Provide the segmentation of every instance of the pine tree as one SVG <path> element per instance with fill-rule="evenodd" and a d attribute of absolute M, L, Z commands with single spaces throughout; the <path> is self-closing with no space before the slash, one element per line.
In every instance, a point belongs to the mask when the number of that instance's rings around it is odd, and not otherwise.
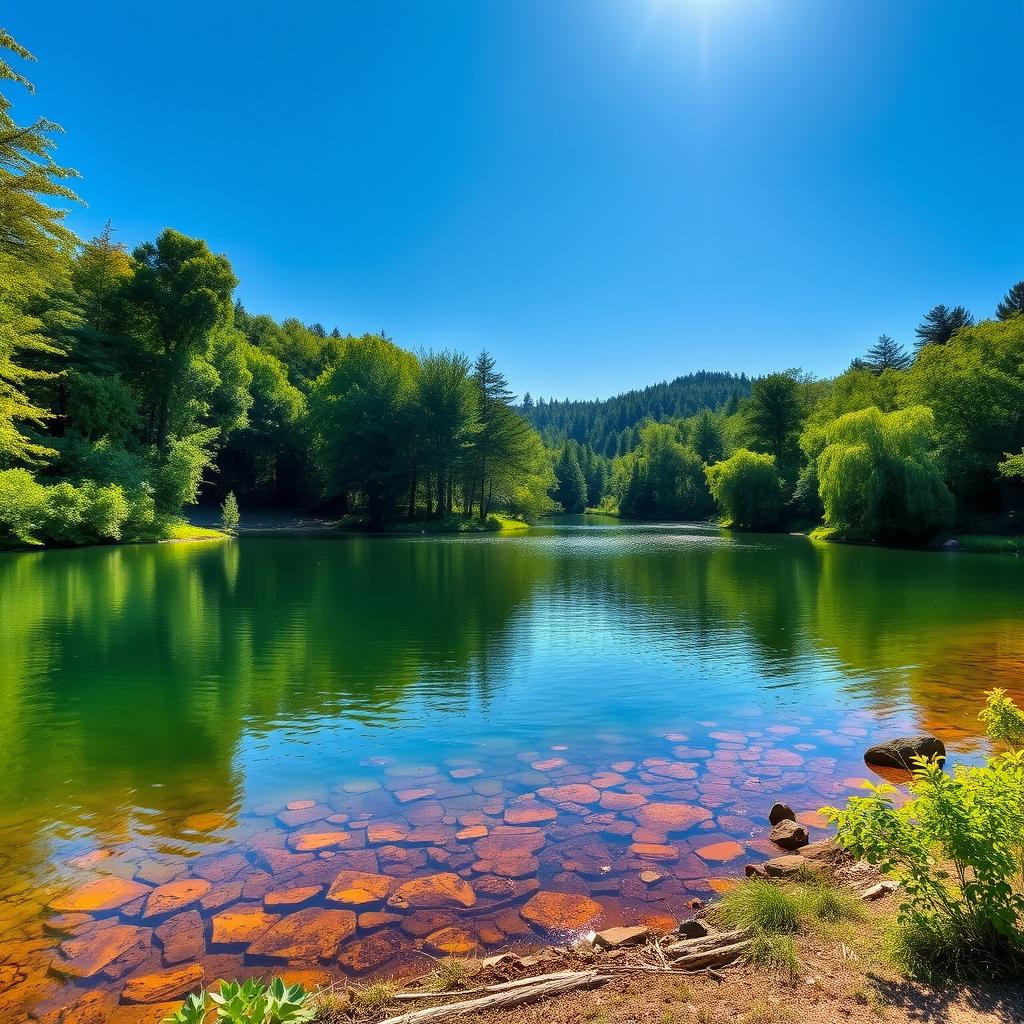
<path fill-rule="evenodd" d="M 905 370 L 911 365 L 912 359 L 905 349 L 892 338 L 886 334 L 881 334 L 875 344 L 870 348 L 862 361 L 863 367 L 878 375 L 888 369 Z"/>
<path fill-rule="evenodd" d="M 26 364 L 47 354 L 59 354 L 41 333 L 42 323 L 30 311 L 31 305 L 66 275 L 69 259 L 77 239 L 63 224 L 64 211 L 47 204 L 51 200 L 77 200 L 77 195 L 61 182 L 77 174 L 56 164 L 50 153 L 54 145 L 51 135 L 61 131 L 59 126 L 41 117 L 27 126 L 18 125 L 10 115 L 11 102 L 0 94 L 0 306 L 0 468 L 16 463 L 39 463 L 56 453 L 24 433 L 25 424 L 39 428 L 51 414 L 30 398 L 25 385 L 51 375 Z M 0 28 L 0 54 L 6 51 L 28 61 L 36 58 Z M 33 92 L 32 84 L 0 57 L 0 81 L 14 82 Z"/>
<path fill-rule="evenodd" d="M 916 347 L 918 351 L 928 345 L 942 345 L 947 343 L 957 331 L 974 323 L 974 318 L 966 308 L 960 305 L 950 308 L 940 303 L 927 312 L 915 332 L 918 338 Z"/>
<path fill-rule="evenodd" d="M 238 503 L 233 491 L 229 491 L 225 498 L 222 507 L 222 527 L 225 532 L 232 534 L 237 533 L 240 523 L 240 516 Z"/>
<path fill-rule="evenodd" d="M 585 479 L 579 463 L 575 447 L 570 441 L 564 445 L 555 469 L 557 485 L 552 495 L 566 513 L 581 513 L 585 510 L 587 501 L 587 492 Z"/>
<path fill-rule="evenodd" d="M 997 306 L 996 315 L 1001 320 L 1008 320 L 1013 317 L 1024 314 L 1024 279 L 1012 286 Z"/>

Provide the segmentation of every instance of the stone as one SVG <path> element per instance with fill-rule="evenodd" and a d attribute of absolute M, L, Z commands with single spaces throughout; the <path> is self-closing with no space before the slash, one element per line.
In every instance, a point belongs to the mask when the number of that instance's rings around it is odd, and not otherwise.
<path fill-rule="evenodd" d="M 73 978 L 90 978 L 104 970 L 107 966 L 141 942 L 148 942 L 151 930 L 129 925 L 119 924 L 89 932 L 85 935 L 71 938 L 59 946 L 59 959 L 51 965 L 55 973 Z"/>
<path fill-rule="evenodd" d="M 249 863 L 242 855 L 233 853 L 215 857 L 193 866 L 192 872 L 196 877 L 203 878 L 212 883 L 219 883 L 228 881 L 235 878 L 249 867 Z"/>
<path fill-rule="evenodd" d="M 510 855 L 478 860 L 472 866 L 473 871 L 478 874 L 493 875 L 511 879 L 527 877 L 536 874 L 539 869 L 539 862 L 537 858 L 532 856 Z"/>
<path fill-rule="evenodd" d="M 46 934 L 64 937 L 70 936 L 83 926 L 92 924 L 94 920 L 90 914 L 78 913 L 56 915 L 43 923 L 43 930 Z"/>
<path fill-rule="evenodd" d="M 795 854 L 791 854 L 774 858 L 767 861 L 762 865 L 764 872 L 770 877 L 789 877 L 801 874 L 807 870 L 809 865 L 806 859 Z"/>
<path fill-rule="evenodd" d="M 373 873 L 352 871 L 341 871 L 332 883 L 326 897 L 326 902 L 346 906 L 358 906 L 382 902 L 392 893 L 398 881 L 391 876 Z"/>
<path fill-rule="evenodd" d="M 169 919 L 154 930 L 155 942 L 162 950 L 164 964 L 170 966 L 190 960 L 197 960 L 205 953 L 204 925 L 200 914 L 195 910 L 190 910 Z"/>
<path fill-rule="evenodd" d="M 287 842 L 290 849 L 300 853 L 322 851 L 343 845 L 349 841 L 351 837 L 350 833 L 342 831 L 328 831 L 330 832 L 296 834 L 289 836 Z"/>
<path fill-rule="evenodd" d="M 346 910 L 311 909 L 301 910 L 282 918 L 248 946 L 247 955 L 279 962 L 320 959 L 327 960 L 337 955 L 341 943 L 355 932 L 357 918 L 353 912 Z"/>
<path fill-rule="evenodd" d="M 486 825 L 479 824 L 467 827 L 461 830 L 456 833 L 456 839 L 463 842 L 475 840 L 486 837 L 489 831 Z"/>
<path fill-rule="evenodd" d="M 494 832 L 475 843 L 474 849 L 479 859 L 492 859 L 507 856 L 528 856 L 542 849 L 547 844 L 544 836 L 538 829 L 514 829 L 504 833 Z"/>
<path fill-rule="evenodd" d="M 594 922 L 602 913 L 601 905 L 588 897 L 576 894 L 547 891 L 539 891 L 520 909 L 520 914 L 524 920 L 534 927 L 544 932 L 584 930 Z"/>
<path fill-rule="evenodd" d="M 668 861 L 675 861 L 679 859 L 679 851 L 674 847 L 657 843 L 632 843 L 629 848 L 630 853 L 638 857 L 651 860 Z"/>
<path fill-rule="evenodd" d="M 632 927 L 614 927 L 595 933 L 594 944 L 603 949 L 614 949 L 643 944 L 647 940 L 651 933 L 649 928 L 645 926 L 636 926 Z"/>
<path fill-rule="evenodd" d="M 279 890 L 268 893 L 264 896 L 264 906 L 268 911 L 294 909 L 313 901 L 322 891 L 322 886 L 316 885 L 310 885 Z"/>
<path fill-rule="evenodd" d="M 785 820 L 796 821 L 796 815 L 794 811 L 789 805 L 782 802 L 776 802 L 772 806 L 769 812 L 768 819 L 771 825 L 776 825 Z"/>
<path fill-rule="evenodd" d="M 107 876 L 86 884 L 52 901 L 49 905 L 49 909 L 57 913 L 99 913 L 117 910 L 133 901 L 145 896 L 151 891 L 150 887 L 135 881 L 114 876 Z"/>
<path fill-rule="evenodd" d="M 390 930 L 359 938 L 348 943 L 338 957 L 338 963 L 353 973 L 359 973 L 380 968 L 384 964 L 393 959 L 401 952 L 402 942 L 394 932 Z"/>
<path fill-rule="evenodd" d="M 217 910 L 236 902 L 240 899 L 243 887 L 243 881 L 231 881 L 215 885 L 211 889 L 199 902 L 203 909 L 209 912 Z"/>
<path fill-rule="evenodd" d="M 222 912 L 212 917 L 210 939 L 212 946 L 231 946 L 248 945 L 280 920 L 279 916 L 266 913 L 260 906 L 248 906 Z"/>
<path fill-rule="evenodd" d="M 188 816 L 183 823 L 185 828 L 192 831 L 203 833 L 207 833 L 219 830 L 231 825 L 232 820 L 229 815 L 218 812 L 198 813 Z"/>
<path fill-rule="evenodd" d="M 744 851 L 742 846 L 734 841 L 724 841 L 700 847 L 696 850 L 697 855 L 706 861 L 719 862 L 725 862 L 730 861 L 742 855 Z"/>
<path fill-rule="evenodd" d="M 712 818 L 711 812 L 702 807 L 684 803 L 651 802 L 631 812 L 631 816 L 643 827 L 663 834 L 673 832 L 685 831 L 698 824 Z"/>
<path fill-rule="evenodd" d="M 663 879 L 663 874 L 653 870 L 644 870 L 639 873 L 639 880 L 648 886 L 653 886 Z"/>
<path fill-rule="evenodd" d="M 588 784 L 570 784 L 561 786 L 545 787 L 538 790 L 537 795 L 543 799 L 555 804 L 573 803 L 583 805 L 597 804 L 601 798 L 601 791 Z"/>
<path fill-rule="evenodd" d="M 294 829 L 323 819 L 332 813 L 332 809 L 324 805 L 314 805 L 294 810 L 286 810 L 276 815 L 276 821 L 283 827 L 287 829 Z"/>
<path fill-rule="evenodd" d="M 124 987 L 121 995 L 122 1001 L 129 1003 L 158 1003 L 181 998 L 202 984 L 204 973 L 203 964 L 193 963 L 185 966 L 151 974 L 129 978 Z"/>
<path fill-rule="evenodd" d="M 429 934 L 424 940 L 424 947 L 427 951 L 450 956 L 465 956 L 476 952 L 480 949 L 480 945 L 475 935 L 462 928 L 449 926 Z"/>
<path fill-rule="evenodd" d="M 142 916 L 144 920 L 152 919 L 181 911 L 199 902 L 211 890 L 211 883 L 203 879 L 182 879 L 164 884 L 152 890 L 146 900 Z"/>
<path fill-rule="evenodd" d="M 899 887 L 899 882 L 895 880 L 886 879 L 862 891 L 860 895 L 862 900 L 869 901 L 874 901 L 892 893 Z"/>
<path fill-rule="evenodd" d="M 708 925 L 701 921 L 696 919 L 692 919 L 686 921 L 680 922 L 676 930 L 677 934 L 684 938 L 697 938 L 707 936 L 710 932 Z"/>
<path fill-rule="evenodd" d="M 402 919 L 401 915 L 393 913 L 378 911 L 367 911 L 359 914 L 357 921 L 359 929 L 370 931 L 377 928 L 400 923 Z"/>
<path fill-rule="evenodd" d="M 769 837 L 772 842 L 786 850 L 795 850 L 807 845 L 809 841 L 809 836 L 806 827 L 793 820 L 785 819 L 773 827 Z"/>
<path fill-rule="evenodd" d="M 648 803 L 645 797 L 639 794 L 606 791 L 601 794 L 600 805 L 603 809 L 613 811 L 631 810 Z"/>
<path fill-rule="evenodd" d="M 413 788 L 396 791 L 394 794 L 395 799 L 402 803 L 407 803 L 412 802 L 436 795 L 436 790 L 432 788 L 426 787 L 424 788 Z"/>
<path fill-rule="evenodd" d="M 522 804 L 507 808 L 504 813 L 504 822 L 511 825 L 524 825 L 539 824 L 557 819 L 557 813 L 553 808 L 540 805 L 532 801 Z"/>
<path fill-rule="evenodd" d="M 405 841 L 409 832 L 408 828 L 396 824 L 386 823 L 368 825 L 367 832 L 367 842 L 373 845 L 384 845 L 399 844 Z"/>
<path fill-rule="evenodd" d="M 563 758 L 549 758 L 551 759 L 539 760 L 531 763 L 531 768 L 538 772 L 548 772 L 564 766 L 568 764 L 567 760 Z"/>
<path fill-rule="evenodd" d="M 870 747 L 864 754 L 864 759 L 867 764 L 911 770 L 915 767 L 913 758 L 917 756 L 934 757 L 944 761 L 946 754 L 945 746 L 941 740 L 931 734 L 920 734 L 912 736 L 895 738 Z"/>
<path fill-rule="evenodd" d="M 467 908 L 476 905 L 476 896 L 472 886 L 468 882 L 451 872 L 446 872 L 414 879 L 400 885 L 388 901 L 388 905 L 399 908 L 424 909 L 434 909 L 460 907 Z"/>

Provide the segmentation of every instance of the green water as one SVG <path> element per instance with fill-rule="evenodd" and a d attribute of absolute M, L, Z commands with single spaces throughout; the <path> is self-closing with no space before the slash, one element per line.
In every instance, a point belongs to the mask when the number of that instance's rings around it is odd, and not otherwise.
<path fill-rule="evenodd" d="M 1020 693 L 1024 676 L 1024 563 L 1017 559 L 820 545 L 788 536 L 741 537 L 702 527 L 636 526 L 580 517 L 520 534 L 437 537 L 246 538 L 232 542 L 24 553 L 0 556 L 0 865 L 5 879 L 0 914 L 32 932 L 15 909 L 29 885 L 44 895 L 83 881 L 74 859 L 98 849 L 117 852 L 127 876 L 154 857 L 185 870 L 195 857 L 248 848 L 274 810 L 293 800 L 320 801 L 341 815 L 391 821 L 404 812 L 389 793 L 426 778 L 439 809 L 423 819 L 453 823 L 464 812 L 500 818 L 502 805 L 546 783 L 584 781 L 615 763 L 636 763 L 637 788 L 712 808 L 715 816 L 678 842 L 684 861 L 702 841 L 756 839 L 767 805 L 779 795 L 808 810 L 849 790 L 865 772 L 860 755 L 871 738 L 928 727 L 968 758 L 982 747 L 976 718 L 983 690 L 1001 684 Z M 677 758 L 689 764 L 666 791 L 650 758 Z M 556 889 L 566 873 L 541 850 L 538 880 Z M 680 870 L 675 904 L 700 885 Z M 527 764 L 554 756 L 567 766 L 538 772 Z M 455 784 L 448 773 L 470 765 L 478 778 Z M 609 895 L 624 917 L 631 889 Z M 189 818 L 214 814 L 214 826 L 196 829 Z M 606 854 L 623 865 L 624 845 Z"/>

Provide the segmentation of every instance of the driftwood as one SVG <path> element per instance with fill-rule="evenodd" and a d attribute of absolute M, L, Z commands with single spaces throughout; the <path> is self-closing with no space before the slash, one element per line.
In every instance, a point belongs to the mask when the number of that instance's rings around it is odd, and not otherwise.
<path fill-rule="evenodd" d="M 457 1018 L 468 1014 L 512 1007 L 578 990 L 597 986 L 606 982 L 608 978 L 595 969 L 581 972 L 564 972 L 527 979 L 522 979 L 522 983 L 504 983 L 505 987 L 476 998 L 408 1012 L 385 1020 L 382 1024 L 425 1024 Z"/>
<path fill-rule="evenodd" d="M 665 954 L 671 958 L 712 950 L 746 940 L 750 937 L 750 929 L 738 929 L 733 931 L 717 932 L 705 936 L 672 942 L 662 947 Z"/>
<path fill-rule="evenodd" d="M 565 971 L 523 978 L 470 989 L 439 991 L 441 992 L 418 991 L 398 993 L 391 998 L 398 1000 L 433 999 L 451 997 L 462 997 L 486 993 L 501 992 L 548 981 L 566 978 L 578 977 L 581 972 L 575 971 Z"/>

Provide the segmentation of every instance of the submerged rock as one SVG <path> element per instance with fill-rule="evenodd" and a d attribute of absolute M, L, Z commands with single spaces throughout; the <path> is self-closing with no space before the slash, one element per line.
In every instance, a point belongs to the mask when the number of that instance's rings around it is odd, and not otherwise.
<path fill-rule="evenodd" d="M 944 760 L 946 755 L 945 745 L 938 737 L 928 734 L 895 738 L 870 747 L 864 754 L 864 759 L 867 764 L 911 770 L 915 767 L 913 759 L 917 757 L 934 757 Z"/>
<path fill-rule="evenodd" d="M 548 891 L 537 892 L 521 909 L 520 913 L 523 919 L 538 929 L 548 932 L 561 930 L 570 931 L 579 931 L 591 924 L 602 912 L 601 906 L 595 901 L 583 895 Z"/>

